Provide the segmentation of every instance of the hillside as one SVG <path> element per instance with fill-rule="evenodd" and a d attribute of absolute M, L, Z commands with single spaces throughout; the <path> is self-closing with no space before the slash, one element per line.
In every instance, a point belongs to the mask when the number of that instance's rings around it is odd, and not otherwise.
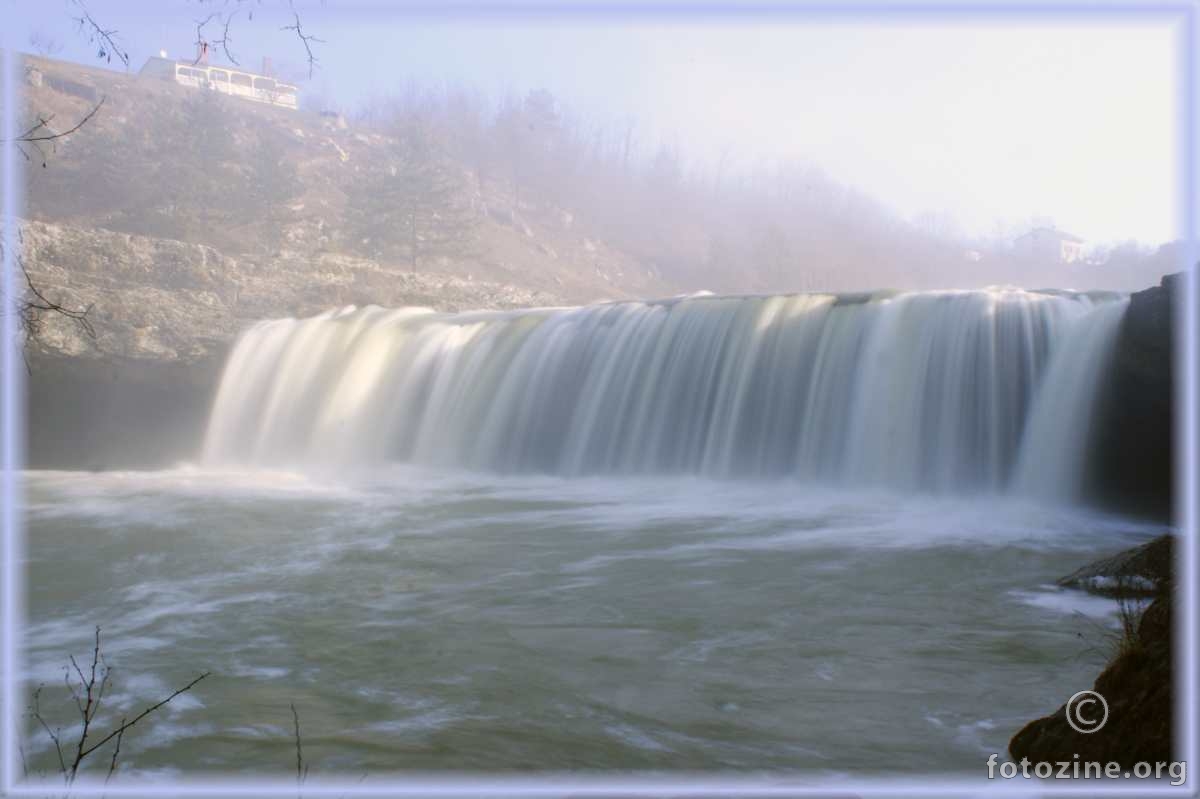
<path fill-rule="evenodd" d="M 129 286 L 115 275 L 130 275 L 122 245 L 110 252 L 104 291 L 88 296 L 95 279 L 74 266 L 85 254 L 64 250 L 65 242 L 112 241 L 103 231 L 138 237 L 132 251 L 174 251 L 191 272 L 219 263 L 199 316 L 214 313 L 222 339 L 257 317 L 307 313 L 345 303 L 428 304 L 443 308 L 492 307 L 670 295 L 704 289 L 732 293 L 978 288 L 996 284 L 1081 289 L 1137 290 L 1180 268 L 1178 247 L 1116 246 L 1102 262 L 1065 263 L 1017 254 L 1005 241 L 972 241 L 923 229 L 809 166 L 797 163 L 726 174 L 686 162 L 674 146 L 630 148 L 631 130 L 581 118 L 543 89 L 493 102 L 468 87 L 406 88 L 361 110 L 358 123 L 311 111 L 292 111 L 130 74 L 26 56 L 26 116 L 52 115 L 59 130 L 104 100 L 95 118 L 48 153 L 47 166 L 29 169 L 28 217 L 57 227 L 42 239 L 62 239 L 51 264 L 34 249 L 28 265 L 40 284 L 80 303 L 95 304 L 93 315 L 109 324 L 115 349 L 96 349 L 69 330 L 57 330 L 70 352 L 153 358 L 212 348 L 199 340 L 160 348 L 115 346 L 145 338 L 132 327 L 147 289 L 172 294 L 171 301 L 155 305 L 163 328 L 200 330 L 167 271 L 143 270 Z"/>
<path fill-rule="evenodd" d="M 91 305 L 98 336 L 93 343 L 64 321 L 53 319 L 41 346 L 61 354 L 180 359 L 199 358 L 255 318 L 316 312 L 343 304 L 421 304 L 443 309 L 540 305 L 672 293 L 676 289 L 602 241 L 569 211 L 546 203 L 517 202 L 499 182 L 476 181 L 459 165 L 461 198 L 472 217 L 470 251 L 426 258 L 416 268 L 402 255 L 365 254 L 348 218 L 355 191 L 395 160 L 396 139 L 311 112 L 284 110 L 138 76 L 28 56 L 24 64 L 27 114 L 53 115 L 56 121 L 77 119 L 103 98 L 103 106 L 91 122 L 48 152 L 46 168 L 29 169 L 25 261 L 37 283 L 65 304 Z"/>
<path fill-rule="evenodd" d="M 144 358 L 189 363 L 220 355 L 237 332 L 258 319 L 282 316 L 307 316 L 345 305 L 421 306 L 450 311 L 477 308 L 509 308 L 552 305 L 562 301 L 558 296 L 543 291 L 438 273 L 411 273 L 390 265 L 325 251 L 305 257 L 289 250 L 269 257 L 255 254 L 227 255 L 209 246 L 93 228 L 80 228 L 29 221 L 21 226 L 23 254 L 39 287 L 67 308 L 93 307 L 87 316 L 95 331 L 94 338 L 69 320 L 47 317 L 48 324 L 37 342 L 44 351 L 74 358 Z"/>

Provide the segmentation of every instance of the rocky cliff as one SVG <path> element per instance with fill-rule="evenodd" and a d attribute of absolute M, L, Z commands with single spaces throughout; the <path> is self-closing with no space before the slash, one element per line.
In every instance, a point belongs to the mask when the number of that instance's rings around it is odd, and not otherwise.
<path fill-rule="evenodd" d="M 21 226 L 22 257 L 32 279 L 47 296 L 68 308 L 86 308 L 96 337 L 68 318 L 48 314 L 39 338 L 28 347 L 28 462 L 35 468 L 155 468 L 192 457 L 199 447 L 212 396 L 227 349 L 241 329 L 260 318 L 309 315 L 346 304 L 419 305 L 444 310 L 523 307 L 561 303 L 561 299 L 541 291 L 435 273 L 414 274 L 362 259 L 327 253 L 308 258 L 295 254 L 231 256 L 202 244 L 29 221 Z"/>
<path fill-rule="evenodd" d="M 1089 761 L 1120 764 L 1122 770 L 1132 770 L 1137 762 L 1166 763 L 1175 759 L 1173 728 L 1173 671 L 1174 539 L 1163 535 L 1144 545 L 1100 560 L 1061 580 L 1060 585 L 1078 584 L 1083 590 L 1121 598 L 1121 630 L 1113 634 L 1111 659 L 1091 688 L 1106 701 L 1107 720 L 1099 728 L 1079 730 L 1079 714 L 1068 720 L 1068 712 L 1082 712 L 1065 704 L 1052 714 L 1028 723 L 1011 738 L 1008 750 L 1016 762 L 1026 757 L 1031 763 Z M 1098 720 L 1099 710 L 1084 708 L 1083 719 Z M 1138 601 L 1145 586 L 1153 586 L 1151 597 Z M 1113 586 L 1124 586 L 1132 590 L 1113 594 Z"/>
<path fill-rule="evenodd" d="M 1173 749 L 1172 602 L 1167 594 L 1152 602 L 1130 626 L 1117 654 L 1096 680 L 1092 690 L 1104 697 L 1108 705 L 1108 721 L 1102 728 L 1090 733 L 1080 733 L 1068 723 L 1066 703 L 1051 715 L 1030 722 L 1013 736 L 1008 748 L 1015 762 L 1027 757 L 1030 763 L 1088 761 L 1119 763 L 1123 770 L 1132 770 L 1137 762 L 1166 763 L 1176 758 Z"/>
<path fill-rule="evenodd" d="M 604 242 L 598 232 L 552 201 L 519 201 L 500 180 L 464 180 L 461 193 L 473 214 L 474 253 L 430 256 L 414 271 L 406 259 L 368 253 L 348 222 L 355 189 L 394 160 L 398 141 L 375 130 L 318 115 L 263 106 L 121 72 L 25 55 L 23 97 L 27 113 L 64 120 L 81 118 L 103 98 L 103 107 L 75 134 L 54 143 L 45 169 L 26 169 L 28 222 L 22 224 L 20 248 L 31 278 L 49 298 L 69 308 L 86 308 L 95 336 L 70 320 L 48 314 L 39 338 L 28 349 L 28 461 L 35 467 L 161 466 L 195 454 L 224 353 L 240 329 L 261 318 L 307 315 L 346 305 L 425 306 L 441 310 L 520 307 L 672 293 L 653 270 Z"/>
<path fill-rule="evenodd" d="M 1182 301 L 1182 273 L 1165 276 L 1159 286 L 1133 293 L 1119 333 L 1098 418 L 1092 479 L 1092 491 L 1102 505 L 1166 519 L 1171 516 L 1174 480 L 1174 359 L 1178 326 L 1175 318 Z"/>
<path fill-rule="evenodd" d="M 524 307 L 559 304 L 564 300 L 547 292 L 435 273 L 413 273 L 367 260 L 329 253 L 306 256 L 285 251 L 273 256 L 230 256 L 203 244 L 28 221 L 21 226 L 22 253 L 29 274 L 42 291 L 62 305 L 75 308 L 92 307 L 89 313 L 96 335 L 94 339 L 69 319 L 49 316 L 35 349 L 39 356 L 196 363 L 223 351 L 240 329 L 260 318 L 309 315 L 344 305 L 425 306 L 441 310 Z"/>
<path fill-rule="evenodd" d="M 356 272 L 379 272 L 362 259 L 375 259 L 382 271 L 410 272 L 404 251 L 371 244 L 361 229 L 362 216 L 377 219 L 385 230 L 402 224 L 386 199 L 360 208 L 373 177 L 394 167 L 402 142 L 373 128 L 304 111 L 289 111 L 137 75 L 24 55 L 26 112 L 62 120 L 82 118 L 103 97 L 103 105 L 82 129 L 55 144 L 45 169 L 27 169 L 25 206 L 30 219 L 96 233 L 98 242 L 109 243 L 105 230 L 133 236 L 116 242 L 156 248 L 163 254 L 187 249 L 167 244 L 143 244 L 143 238 L 205 246 L 233 259 L 250 282 L 270 283 L 270 275 L 288 272 L 310 284 L 314 294 Z M 443 171 L 455 177 L 455 196 L 462 205 L 461 246 L 424 253 L 416 271 L 436 273 L 401 289 L 409 295 L 439 297 L 443 284 L 452 296 L 446 302 L 470 301 L 476 290 L 446 283 L 450 275 L 464 282 L 519 286 L 531 292 L 546 292 L 574 302 L 673 293 L 651 267 L 606 241 L 602 231 L 548 197 L 515 196 L 506 181 L 476 178 L 462 164 L 448 163 Z M 234 275 L 223 261 L 213 273 Z M 202 260 L 194 253 L 185 262 Z"/>

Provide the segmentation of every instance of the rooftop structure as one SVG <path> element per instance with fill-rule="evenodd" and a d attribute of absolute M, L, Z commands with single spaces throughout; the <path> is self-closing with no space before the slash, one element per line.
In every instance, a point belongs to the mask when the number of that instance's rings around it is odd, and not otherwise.
<path fill-rule="evenodd" d="M 213 90 L 245 99 L 293 110 L 298 109 L 298 90 L 296 86 L 278 81 L 272 77 L 236 68 L 208 65 L 202 57 L 194 62 L 170 59 L 160 55 L 149 59 L 138 73 L 143 76 L 156 77 L 189 87 Z"/>
<path fill-rule="evenodd" d="M 1084 240 L 1071 234 L 1050 227 L 1038 227 L 1016 238 L 1013 243 L 1014 251 L 1027 256 L 1067 263 L 1074 263 L 1082 259 Z"/>

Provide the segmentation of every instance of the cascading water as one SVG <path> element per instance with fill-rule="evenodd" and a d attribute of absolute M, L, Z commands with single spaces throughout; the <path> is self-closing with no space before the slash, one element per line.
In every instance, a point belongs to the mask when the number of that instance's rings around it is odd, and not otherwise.
<path fill-rule="evenodd" d="M 1098 388 L 1109 367 L 1121 321 L 1129 301 L 1124 299 L 1097 308 L 1066 331 L 1062 344 L 1056 347 L 1031 413 L 1017 465 L 1014 486 L 1019 493 L 1046 498 L 1080 499 L 1083 495 L 1091 434 L 1096 418 Z"/>
<path fill-rule="evenodd" d="M 1109 296 L 999 289 L 869 296 L 692 297 L 658 302 L 629 302 L 560 309 L 442 314 L 422 309 L 348 309 L 307 319 L 260 322 L 241 336 L 226 366 L 209 425 L 203 457 L 211 464 L 357 464 L 394 460 L 511 472 L 532 471 L 561 474 L 685 472 L 721 477 L 792 475 L 805 479 L 928 490 L 1002 490 L 1018 475 L 1018 485 L 1076 486 L 1097 376 L 1125 304 Z"/>

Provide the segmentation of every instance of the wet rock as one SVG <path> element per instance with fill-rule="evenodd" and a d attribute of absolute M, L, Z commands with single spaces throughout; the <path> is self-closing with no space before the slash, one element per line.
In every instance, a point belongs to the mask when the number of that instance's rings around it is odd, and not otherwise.
<path fill-rule="evenodd" d="M 225 353 L 219 351 L 198 359 L 71 358 L 48 354 L 32 354 L 26 382 L 27 398 L 28 465 L 33 468 L 98 469 L 121 468 L 154 469 L 171 467 L 198 456 Z"/>
<path fill-rule="evenodd" d="M 1163 535 L 1145 544 L 1096 561 L 1061 579 L 1059 584 L 1119 598 L 1121 629 L 1113 635 L 1111 659 L 1091 688 L 1107 703 L 1107 718 L 1102 726 L 1083 733 L 1075 727 L 1090 728 L 1086 721 L 1100 719 L 1102 712 L 1098 704 L 1083 708 L 1084 723 L 1070 723 L 1068 713 L 1080 711 L 1066 703 L 1051 715 L 1029 722 L 1010 739 L 1009 752 L 1016 761 L 1026 758 L 1034 763 L 1072 761 L 1114 762 L 1129 770 L 1136 762 L 1167 762 L 1173 758 L 1173 709 L 1172 698 L 1173 628 L 1172 623 L 1174 556 L 1174 536 Z M 1153 586 L 1154 600 L 1145 605 L 1149 586 Z"/>
<path fill-rule="evenodd" d="M 1011 738 L 1008 750 L 1016 762 L 1026 758 L 1033 763 L 1086 761 L 1115 762 L 1128 771 L 1138 762 L 1160 763 L 1173 760 L 1172 649 L 1172 595 L 1168 592 L 1153 601 L 1116 644 L 1116 655 L 1091 687 L 1107 701 L 1108 718 L 1102 727 L 1087 733 L 1076 730 L 1068 721 L 1069 708 L 1066 703 L 1051 715 L 1030 722 Z M 1093 705 L 1084 709 L 1084 719 L 1099 719 L 1099 707 Z"/>
<path fill-rule="evenodd" d="M 1058 581 L 1059 586 L 1079 589 L 1095 594 L 1111 597 L 1150 597 L 1158 595 L 1169 585 L 1173 571 L 1174 537 L 1167 533 L 1147 543 L 1090 563 Z"/>
<path fill-rule="evenodd" d="M 1165 275 L 1159 286 L 1132 294 L 1118 336 L 1111 367 L 1100 400 L 1089 485 L 1090 492 L 1102 505 L 1164 519 L 1171 518 L 1174 481 L 1173 456 L 1173 395 L 1174 389 L 1173 350 L 1174 314 L 1182 288 L 1182 274 Z"/>

